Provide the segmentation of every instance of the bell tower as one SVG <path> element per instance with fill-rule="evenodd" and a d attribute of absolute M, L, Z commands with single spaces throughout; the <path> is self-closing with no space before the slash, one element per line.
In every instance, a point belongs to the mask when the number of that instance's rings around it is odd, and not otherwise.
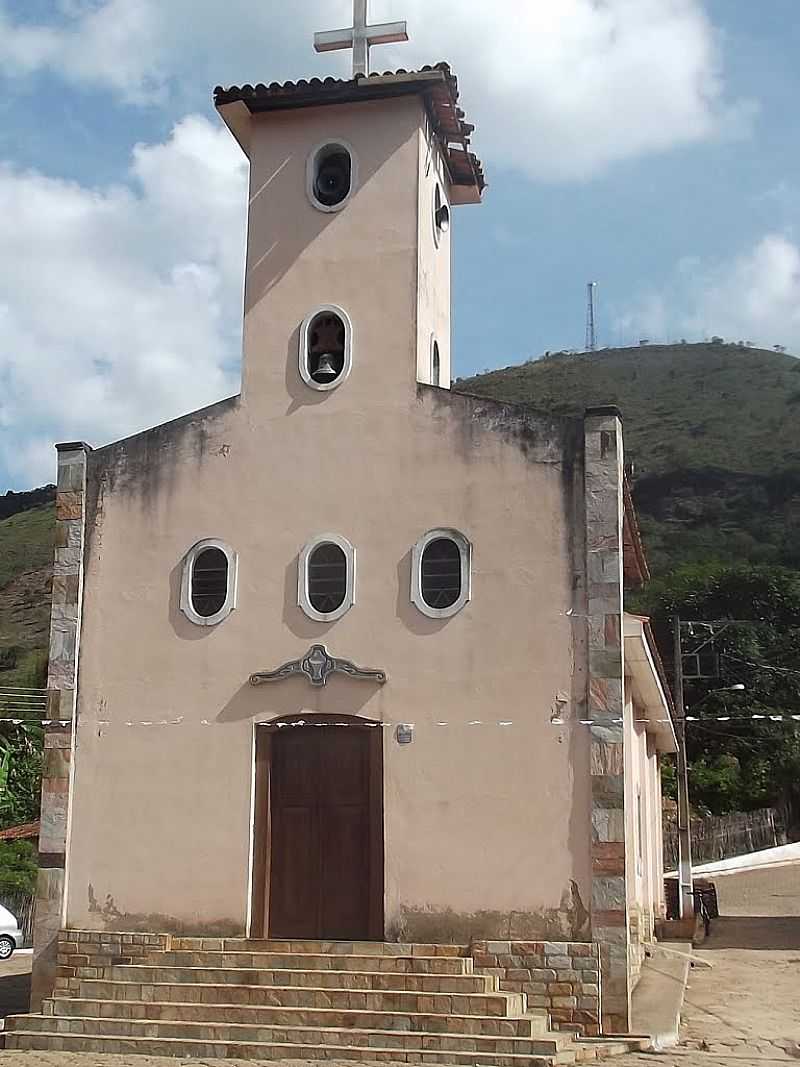
<path fill-rule="evenodd" d="M 445 63 L 411 73 L 369 74 L 369 50 L 372 45 L 407 39 L 405 22 L 369 25 L 366 0 L 354 0 L 354 26 L 315 35 L 317 51 L 353 48 L 353 78 L 250 85 L 215 90 L 216 108 L 250 160 L 242 403 L 262 416 L 275 417 L 309 405 L 328 404 L 328 413 L 396 403 L 420 383 L 450 388 L 451 208 L 480 201 L 485 182 L 480 163 L 468 147 L 472 130 L 458 105 L 457 81 Z"/>

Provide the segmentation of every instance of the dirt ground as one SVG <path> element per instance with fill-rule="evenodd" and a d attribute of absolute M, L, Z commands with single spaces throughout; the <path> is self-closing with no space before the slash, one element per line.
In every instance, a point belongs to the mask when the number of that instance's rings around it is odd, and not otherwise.
<path fill-rule="evenodd" d="M 613 1062 L 622 1067 L 740 1067 L 800 1063 L 800 863 L 769 870 L 715 877 L 722 917 L 713 922 L 711 936 L 696 953 L 711 965 L 710 969 L 696 968 L 691 970 L 684 1006 L 680 1047 L 662 1054 L 627 1056 Z"/>
<path fill-rule="evenodd" d="M 692 969 L 684 1007 L 681 1045 L 663 1053 L 629 1055 L 608 1062 L 624 1067 L 770 1067 L 800 1063 L 800 863 L 766 871 L 716 877 L 722 917 L 714 922 L 710 939 L 696 953 L 712 966 Z M 250 1061 L 193 1061 L 143 1057 L 0 1051 L 0 1067 L 178 1067 L 255 1067 Z M 0 1015 L 25 1011 L 31 957 L 19 956 L 0 966 Z M 267 1067 L 300 1067 L 302 1061 L 271 1061 Z M 328 1067 L 346 1067 L 334 1061 L 326 1061 Z"/>

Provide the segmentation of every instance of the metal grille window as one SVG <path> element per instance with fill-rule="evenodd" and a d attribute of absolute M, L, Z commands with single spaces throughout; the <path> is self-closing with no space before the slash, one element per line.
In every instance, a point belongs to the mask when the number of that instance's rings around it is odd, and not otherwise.
<path fill-rule="evenodd" d="M 422 555 L 421 570 L 421 592 L 426 604 L 431 608 L 444 609 L 452 607 L 459 599 L 462 587 L 461 576 L 461 553 L 459 547 L 452 539 L 440 538 L 429 542 Z"/>
<path fill-rule="evenodd" d="M 347 559 L 345 553 L 339 546 L 332 543 L 325 543 L 320 545 L 310 554 L 308 562 L 308 596 L 313 609 L 322 614 L 329 614 L 338 610 L 344 602 L 347 594 Z"/>
<path fill-rule="evenodd" d="M 195 544 L 184 557 L 180 599 L 180 609 L 189 621 L 198 626 L 215 626 L 220 623 L 236 608 L 238 577 L 238 556 L 231 546 L 218 539 L 206 539 Z"/>
<path fill-rule="evenodd" d="M 192 607 L 199 616 L 206 618 L 216 615 L 224 607 L 228 594 L 228 575 L 229 569 L 228 560 L 224 552 L 217 548 L 208 548 L 197 554 L 192 571 L 192 586 L 191 591 Z"/>
<path fill-rule="evenodd" d="M 355 550 L 349 541 L 337 534 L 325 533 L 313 539 L 301 551 L 298 562 L 298 605 L 308 617 L 320 622 L 332 622 L 342 617 L 353 605 L 355 598 L 355 581 L 356 559 Z"/>
<path fill-rule="evenodd" d="M 412 550 L 411 571 L 411 601 L 422 614 L 434 619 L 448 618 L 458 613 L 471 599 L 472 546 L 469 540 L 457 530 L 450 528 L 440 528 L 429 531 L 421 537 Z"/>

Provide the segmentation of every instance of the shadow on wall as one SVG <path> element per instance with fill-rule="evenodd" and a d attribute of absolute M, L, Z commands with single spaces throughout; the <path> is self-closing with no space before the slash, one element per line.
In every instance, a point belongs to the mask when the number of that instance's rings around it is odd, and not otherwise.
<path fill-rule="evenodd" d="M 180 609 L 182 579 L 184 563 L 182 558 L 170 572 L 169 579 L 169 592 L 168 615 L 170 624 L 176 636 L 182 640 L 197 641 L 211 636 L 215 628 L 211 626 L 201 626 L 189 621 Z M 187 545 L 187 552 L 192 547 Z"/>
<path fill-rule="evenodd" d="M 250 212 L 268 215 L 272 204 L 298 205 L 292 212 L 292 229 L 283 227 L 281 239 L 272 239 L 274 232 L 271 226 L 250 225 L 249 267 L 245 285 L 245 315 L 282 279 L 300 257 L 326 229 L 337 221 L 340 213 L 320 211 L 313 206 L 306 194 L 308 153 L 317 148 L 316 138 L 310 138 L 302 116 L 293 112 L 291 120 L 295 127 L 296 147 L 278 164 L 273 173 L 263 178 L 252 171 L 250 196 Z M 355 147 L 358 163 L 357 185 L 344 210 L 357 206 L 369 182 L 387 161 L 404 146 L 395 144 L 381 145 L 381 138 L 370 137 L 369 143 L 372 148 L 381 146 L 384 150 L 375 158 L 365 158 L 366 152 Z M 330 140 L 337 140 L 334 132 Z M 263 238 L 255 236 L 263 231 Z M 332 119 L 337 109 L 332 109 Z"/>
<path fill-rule="evenodd" d="M 292 399 L 285 414 L 290 415 L 302 408 L 318 406 L 331 396 L 330 391 L 317 391 L 309 387 L 302 379 L 299 372 L 300 353 L 299 352 L 302 324 L 298 324 L 289 341 L 287 356 L 285 382 L 287 392 Z"/>
<path fill-rule="evenodd" d="M 396 616 L 411 633 L 421 636 L 431 635 L 439 632 L 461 614 L 442 619 L 433 619 L 422 614 L 411 601 L 411 580 L 412 550 L 409 550 L 399 563 L 397 567 L 397 601 Z"/>
<path fill-rule="evenodd" d="M 299 552 L 285 568 L 282 622 L 295 637 L 310 643 L 327 643 L 337 623 L 322 623 L 309 619 L 298 605 L 297 589 L 299 557 Z M 421 614 L 411 601 L 411 567 L 412 553 L 410 549 L 397 565 L 397 587 L 396 616 L 411 634 L 423 636 L 437 633 L 459 616 L 442 619 L 431 619 Z M 180 608 L 181 590 L 184 563 L 182 559 L 170 570 L 168 616 L 172 630 L 179 639 L 193 641 L 201 640 L 213 634 L 215 627 L 198 626 L 187 619 Z M 280 665 L 276 663 L 262 669 L 272 669 Z M 368 667 L 374 666 L 369 664 L 359 664 Z"/>
<path fill-rule="evenodd" d="M 309 618 L 298 605 L 298 578 L 299 552 L 286 568 L 284 586 L 283 622 L 290 632 L 295 636 L 311 643 L 325 643 L 326 639 L 336 624 L 335 622 L 325 623 L 316 621 Z M 317 536 L 324 531 L 311 531 L 309 537 Z M 274 664 L 274 668 L 280 665 Z"/>
<path fill-rule="evenodd" d="M 374 682 L 356 680 L 336 675 L 323 687 L 313 687 L 305 677 L 295 676 L 255 687 L 246 682 L 235 692 L 216 718 L 216 723 L 227 723 L 245 720 L 261 723 L 285 716 L 323 714 L 339 715 L 358 714 L 370 703 L 369 718 L 379 721 L 383 720 L 382 686 Z M 266 664 L 266 668 L 271 670 L 281 664 Z"/>

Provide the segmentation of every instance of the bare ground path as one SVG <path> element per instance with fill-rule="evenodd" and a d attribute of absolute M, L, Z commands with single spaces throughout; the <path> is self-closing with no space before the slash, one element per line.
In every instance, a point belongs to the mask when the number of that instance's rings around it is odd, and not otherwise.
<path fill-rule="evenodd" d="M 723 917 L 713 923 L 711 936 L 696 954 L 711 963 L 711 969 L 695 968 L 691 970 L 684 1008 L 680 1047 L 661 1054 L 628 1056 L 614 1062 L 623 1067 L 642 1065 L 668 1067 L 767 1067 L 772 1064 L 800 1063 L 800 863 L 770 869 L 715 877 Z"/>

